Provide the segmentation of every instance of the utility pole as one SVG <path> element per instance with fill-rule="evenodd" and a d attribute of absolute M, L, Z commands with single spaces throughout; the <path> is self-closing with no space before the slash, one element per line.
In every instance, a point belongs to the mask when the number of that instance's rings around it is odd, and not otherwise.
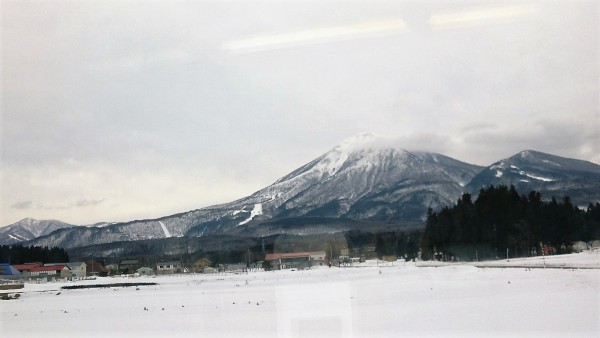
<path fill-rule="evenodd" d="M 543 266 L 545 270 L 546 265 L 545 264 L 545 257 L 544 248 L 542 242 L 540 242 L 540 247 L 542 254 L 543 262 Z"/>

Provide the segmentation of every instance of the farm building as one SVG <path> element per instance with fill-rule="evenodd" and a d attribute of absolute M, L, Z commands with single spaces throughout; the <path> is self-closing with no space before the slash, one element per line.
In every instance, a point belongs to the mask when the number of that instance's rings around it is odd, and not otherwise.
<path fill-rule="evenodd" d="M 37 266 L 33 267 L 30 271 L 30 276 L 49 277 L 53 277 L 66 278 L 71 277 L 70 269 L 65 265 L 46 265 L 44 266 Z"/>
<path fill-rule="evenodd" d="M 279 269 L 300 268 L 304 268 L 317 265 L 322 265 L 325 260 L 326 253 L 323 251 L 316 252 L 306 252 L 284 253 L 275 253 L 267 254 L 264 261 L 268 261 L 272 264 L 273 268 Z"/>
<path fill-rule="evenodd" d="M 31 275 L 31 271 L 34 267 L 41 266 L 41 263 L 27 263 L 23 264 L 16 264 L 12 266 L 19 271 L 23 276 Z"/>

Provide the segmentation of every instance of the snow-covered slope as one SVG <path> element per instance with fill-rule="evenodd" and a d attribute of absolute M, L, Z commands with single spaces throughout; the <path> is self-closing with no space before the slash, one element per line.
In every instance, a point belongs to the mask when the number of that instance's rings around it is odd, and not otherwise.
<path fill-rule="evenodd" d="M 539 191 L 544 198 L 569 196 L 573 203 L 585 206 L 592 202 L 600 201 L 600 166 L 591 162 L 566 158 L 530 150 L 526 150 L 506 159 L 497 162 L 484 169 L 471 181 L 467 187 L 475 195 L 481 187 L 492 185 L 514 185 L 517 190 L 522 193 L 527 193 L 532 190 Z"/>
<path fill-rule="evenodd" d="M 26 218 L 0 229 L 0 244 L 11 244 L 31 240 L 41 236 L 47 235 L 56 230 L 64 228 L 70 228 L 76 226 L 55 220 L 38 220 L 30 218 Z"/>

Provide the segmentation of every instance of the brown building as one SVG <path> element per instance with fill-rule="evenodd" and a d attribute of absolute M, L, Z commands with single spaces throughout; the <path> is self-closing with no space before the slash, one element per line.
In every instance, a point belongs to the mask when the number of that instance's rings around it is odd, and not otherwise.
<path fill-rule="evenodd" d="M 101 262 L 95 261 L 85 261 L 86 266 L 86 274 L 89 276 L 100 276 L 104 277 L 108 275 L 108 269 L 101 264 Z"/>

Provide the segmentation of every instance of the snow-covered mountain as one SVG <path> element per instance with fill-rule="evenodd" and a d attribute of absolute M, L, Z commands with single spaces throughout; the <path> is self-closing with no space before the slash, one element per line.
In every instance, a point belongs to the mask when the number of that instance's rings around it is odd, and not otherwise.
<path fill-rule="evenodd" d="M 229 231 L 245 226 L 253 219 L 255 225 L 264 220 L 314 217 L 356 220 L 417 222 L 424 219 L 427 208 L 434 208 L 453 203 L 463 191 L 463 187 L 481 168 L 477 166 L 458 161 L 442 155 L 422 152 L 410 152 L 401 148 L 393 139 L 387 139 L 368 134 L 361 134 L 347 140 L 323 155 L 278 180 L 273 184 L 244 199 L 222 206 L 232 211 L 229 217 L 223 217 L 217 226 L 212 222 L 200 223 L 189 230 L 187 234 L 196 236 L 210 233 L 216 230 Z"/>
<path fill-rule="evenodd" d="M 323 155 L 278 180 L 271 185 L 247 197 L 233 202 L 152 220 L 146 220 L 110 225 L 103 228 L 90 227 L 58 232 L 31 242 L 40 245 L 56 244 L 66 247 L 75 247 L 91 244 L 179 236 L 202 236 L 219 233 L 263 235 L 281 232 L 280 224 L 289 219 L 312 218 L 309 222 L 314 229 L 320 226 L 314 219 L 337 219 L 336 225 L 359 220 L 368 221 L 407 223 L 422 222 L 428 209 L 452 204 L 461 194 L 465 185 L 480 171 L 481 167 L 458 161 L 442 155 L 422 152 L 412 152 L 402 149 L 397 140 L 379 137 L 369 134 L 361 134 L 346 140 Z M 260 225 L 268 221 L 268 231 Z M 324 221 L 325 227 L 332 222 Z"/>
<path fill-rule="evenodd" d="M 56 230 L 66 228 L 74 227 L 74 225 L 55 220 L 37 220 L 30 218 L 26 218 L 0 229 L 0 244 L 10 244 L 28 241 L 41 236 L 47 235 Z"/>
<path fill-rule="evenodd" d="M 249 196 L 230 203 L 204 208 L 156 219 L 60 230 L 28 242 L 37 245 L 57 245 L 67 248 L 111 242 L 187 236 L 204 236 L 218 234 L 245 235 L 258 237 L 282 233 L 331 232 L 352 228 L 378 225 L 411 226 L 422 224 L 428 208 L 437 209 L 443 206 L 452 206 L 463 192 L 477 193 L 480 187 L 499 184 L 514 184 L 524 193 L 533 189 L 541 191 L 544 197 L 569 195 L 574 202 L 584 201 L 588 203 L 600 200 L 600 166 L 589 162 L 569 159 L 527 150 L 486 168 L 466 163 L 438 154 L 404 150 L 396 140 L 362 134 L 346 140 L 323 155 Z"/>
<path fill-rule="evenodd" d="M 545 199 L 549 199 L 554 196 L 559 199 L 565 196 L 569 196 L 572 202 L 585 207 L 590 203 L 600 201 L 600 166 L 591 162 L 561 157 L 531 150 L 526 150 L 506 159 L 494 163 L 477 174 L 466 188 L 475 195 L 481 187 L 492 185 L 514 185 L 517 190 L 522 193 L 527 193 L 532 190 L 539 191 Z"/>

